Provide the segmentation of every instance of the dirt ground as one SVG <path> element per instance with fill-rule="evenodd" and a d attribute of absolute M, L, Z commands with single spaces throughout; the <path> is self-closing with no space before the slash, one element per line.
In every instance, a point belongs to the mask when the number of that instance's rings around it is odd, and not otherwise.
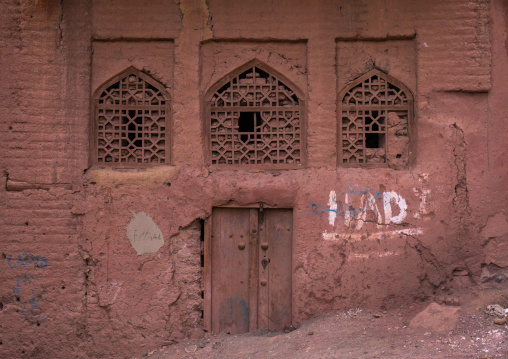
<path fill-rule="evenodd" d="M 419 303 L 386 311 L 374 311 L 358 308 L 335 312 L 306 321 L 293 331 L 286 333 L 260 331 L 237 335 L 222 334 L 214 336 L 207 334 L 204 338 L 184 341 L 149 352 L 142 356 L 154 359 L 179 358 L 332 358 L 401 358 L 424 359 L 450 358 L 459 359 L 479 359 L 508 358 L 508 326 L 494 324 L 493 319 L 483 312 L 490 299 L 497 297 L 498 302 L 506 301 L 504 290 L 487 294 L 478 294 L 461 306 L 460 316 L 454 329 L 440 334 L 435 332 L 411 328 L 408 323 L 414 316 L 427 307 L 428 303 Z"/>

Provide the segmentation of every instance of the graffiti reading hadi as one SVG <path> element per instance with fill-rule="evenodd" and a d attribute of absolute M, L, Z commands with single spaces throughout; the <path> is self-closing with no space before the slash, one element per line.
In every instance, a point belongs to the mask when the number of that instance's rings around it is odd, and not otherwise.
<path fill-rule="evenodd" d="M 320 215 L 327 214 L 329 225 L 334 229 L 330 232 L 324 229 L 323 236 L 325 240 L 352 239 L 359 239 L 389 237 L 412 236 L 424 233 L 420 228 L 412 227 L 406 222 L 408 211 L 408 206 L 405 198 L 395 191 L 384 191 L 365 189 L 355 190 L 353 186 L 349 186 L 338 194 L 334 190 L 330 190 L 327 206 L 311 203 L 312 212 L 306 212 Z M 367 222 L 376 225 L 376 229 L 373 231 L 364 227 Z M 400 225 L 396 231 L 390 225 Z M 425 206 L 426 200 L 423 205 L 420 197 L 420 207 Z M 341 224 L 342 229 L 337 228 L 337 223 Z M 420 208 L 420 212 L 424 213 L 425 208 Z M 413 218 L 421 218 L 416 214 Z M 425 197 L 431 192 L 426 191 Z"/>
<path fill-rule="evenodd" d="M 328 203 L 328 208 L 315 203 L 310 203 L 316 214 L 328 213 L 329 225 L 334 226 L 338 215 L 344 218 L 344 222 L 347 226 L 351 226 L 353 221 L 356 221 L 356 226 L 359 230 L 366 220 L 368 211 L 372 211 L 378 224 L 388 224 L 392 223 L 399 224 L 403 222 L 407 215 L 407 204 L 405 199 L 400 195 L 394 191 L 373 191 L 371 192 L 369 188 L 361 190 L 354 190 L 353 186 L 349 186 L 348 190 L 344 191 L 337 195 L 334 189 L 330 191 Z M 392 209 L 392 204 L 399 208 L 398 215 L 394 216 Z M 378 199 L 382 199 L 382 212 L 378 204 Z M 352 202 L 357 202 L 358 206 L 354 206 Z M 359 199 L 354 199 L 356 194 Z"/>

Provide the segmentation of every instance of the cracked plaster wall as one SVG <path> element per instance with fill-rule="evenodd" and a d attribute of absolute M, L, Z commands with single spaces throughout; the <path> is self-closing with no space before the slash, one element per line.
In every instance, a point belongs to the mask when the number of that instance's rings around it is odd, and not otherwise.
<path fill-rule="evenodd" d="M 206 1 L 120 1 L 7 1 L 1 1 L 2 19 L 1 65 L 3 81 L 0 90 L 5 100 L 0 106 L 2 156 L 0 160 L 1 190 L 0 354 L 5 357 L 66 357 L 132 356 L 185 337 L 202 335 L 202 270 L 200 264 L 200 221 L 208 218 L 214 205 L 265 205 L 294 208 L 293 317 L 295 325 L 312 316 L 336 309 L 363 306 L 375 308 L 394 306 L 451 292 L 460 286 L 482 282 L 494 286 L 506 279 L 506 260 L 495 255 L 507 245 L 503 228 L 506 218 L 506 112 L 507 55 L 506 4 L 477 0 L 429 1 L 349 1 L 291 2 L 210 0 Z M 263 61 L 295 83 L 306 95 L 308 167 L 289 171 L 217 171 L 204 165 L 201 101 L 209 86 L 253 57 Z M 132 64 L 154 75 L 172 94 L 173 166 L 134 171 L 88 168 L 89 98 L 96 85 Z M 415 93 L 414 163 L 404 170 L 336 168 L 336 96 L 344 84 L 374 65 L 404 82 Z M 137 255 L 125 232 L 133 212 L 148 214 L 163 233 L 164 245 L 154 254 Z M 397 224 L 388 219 L 400 215 L 400 208 L 391 200 L 389 216 L 380 193 L 395 193 L 405 200 L 407 215 Z M 330 224 L 330 209 L 337 205 L 336 219 Z"/>

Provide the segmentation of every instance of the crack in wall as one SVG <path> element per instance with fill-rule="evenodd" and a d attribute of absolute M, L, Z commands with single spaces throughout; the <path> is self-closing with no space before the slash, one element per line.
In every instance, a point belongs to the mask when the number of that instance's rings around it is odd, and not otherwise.
<path fill-rule="evenodd" d="M 452 203 L 459 218 L 459 222 L 462 230 L 466 227 L 468 218 L 470 217 L 470 213 L 469 192 L 467 184 L 466 154 L 467 150 L 467 146 L 463 130 L 455 123 L 449 126 L 453 131 L 453 139 L 454 145 L 453 150 L 454 160 L 454 164 L 456 168 L 456 176 L 455 195 L 452 201 Z"/>
<path fill-rule="evenodd" d="M 93 340 L 93 338 L 89 331 L 88 323 L 89 313 L 89 300 L 90 292 L 91 280 L 90 276 L 92 271 L 92 267 L 96 265 L 90 254 L 82 245 L 78 244 L 78 252 L 81 256 L 83 260 L 85 266 L 83 272 L 84 284 L 84 293 L 82 302 L 83 308 L 81 313 L 82 317 L 82 323 L 78 323 L 78 336 L 84 336 L 84 340 L 88 341 Z"/>
<path fill-rule="evenodd" d="M 60 0 L 60 13 L 58 21 L 58 38 L 56 46 L 59 51 L 62 47 L 63 41 L 63 27 L 64 7 L 64 0 Z"/>
<path fill-rule="evenodd" d="M 430 248 L 426 247 L 423 243 L 420 238 L 406 233 L 400 233 L 403 235 L 410 238 L 413 238 L 417 243 L 413 245 L 410 241 L 406 241 L 407 245 L 417 251 L 420 257 L 433 266 L 436 270 L 436 271 L 440 272 L 440 268 L 441 266 L 435 255 L 431 252 Z"/>
<path fill-rule="evenodd" d="M 202 30 L 204 31 L 202 39 L 209 39 L 214 37 L 213 32 L 212 17 L 209 11 L 208 0 L 203 0 L 200 7 L 201 11 L 193 12 L 193 6 L 187 4 L 183 1 L 177 2 L 181 13 L 182 28 L 182 32 L 184 32 L 185 28 L 188 27 L 187 31 L 192 30 Z"/>
<path fill-rule="evenodd" d="M 213 28 L 214 26 L 212 22 L 213 18 L 212 13 L 211 15 L 209 4 L 209 0 L 205 0 L 205 17 L 207 14 L 207 18 L 206 27 L 208 28 L 210 35 L 211 39 L 212 38 L 214 37 Z"/>
<path fill-rule="evenodd" d="M 49 191 L 55 188 L 62 188 L 68 190 L 72 190 L 72 183 L 39 183 L 19 181 L 9 179 L 7 173 L 6 187 L 6 191 L 13 192 L 21 192 L 27 190 L 40 190 Z"/>
<path fill-rule="evenodd" d="M 408 240 L 406 241 L 406 245 L 415 250 L 421 260 L 423 265 L 428 264 L 432 266 L 437 273 L 438 277 L 433 279 L 429 276 L 429 271 L 424 269 L 422 271 L 423 276 L 417 276 L 420 282 L 420 286 L 425 282 L 431 285 L 432 288 L 436 289 L 440 287 L 446 281 L 445 276 L 442 271 L 442 267 L 437 258 L 431 251 L 430 248 L 426 247 L 423 243 L 420 238 L 412 235 L 403 233 L 404 236 L 414 239 L 417 243 L 412 243 Z"/>

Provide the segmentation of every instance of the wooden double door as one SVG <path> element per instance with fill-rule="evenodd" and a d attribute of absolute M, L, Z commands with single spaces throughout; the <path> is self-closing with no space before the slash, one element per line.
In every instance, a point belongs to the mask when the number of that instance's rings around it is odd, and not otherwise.
<path fill-rule="evenodd" d="M 241 333 L 259 329 L 282 331 L 291 327 L 292 315 L 292 209 L 276 209 L 214 208 L 205 239 L 205 326 L 215 333 Z"/>

